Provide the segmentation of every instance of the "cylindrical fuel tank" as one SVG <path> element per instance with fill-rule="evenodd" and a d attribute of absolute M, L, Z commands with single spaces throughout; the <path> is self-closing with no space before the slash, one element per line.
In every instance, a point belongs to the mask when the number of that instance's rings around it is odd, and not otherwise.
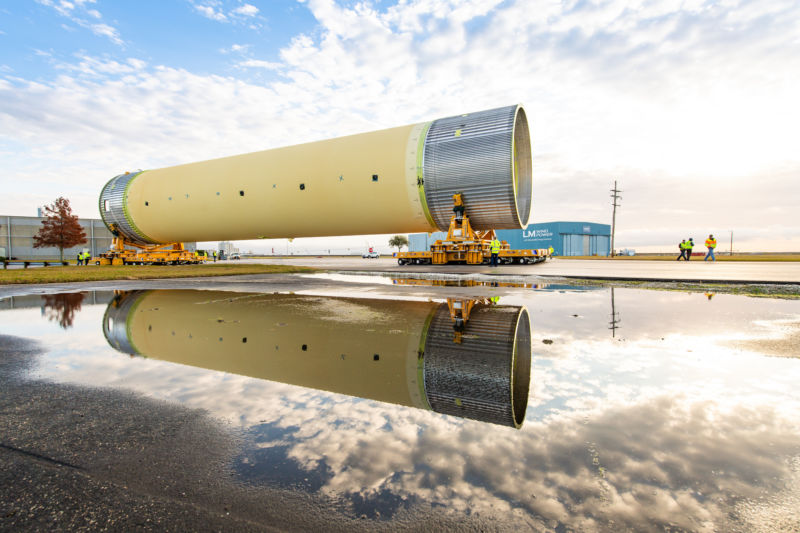
<path fill-rule="evenodd" d="M 222 371 L 444 413 L 519 428 L 525 417 L 531 368 L 530 324 L 525 307 L 476 304 L 461 334 L 456 336 L 447 303 L 270 294 L 252 294 L 182 290 L 156 290 L 122 293 L 110 303 L 102 327 L 109 343 L 119 351 L 213 370 Z"/>
<path fill-rule="evenodd" d="M 476 229 L 524 228 L 529 221 L 532 201 L 532 169 L 530 136 L 524 108 L 516 105 L 379 131 L 154 170 L 125 173 L 112 178 L 102 189 L 99 202 L 100 214 L 106 225 L 130 241 L 147 244 L 175 242 L 415 232 L 447 230 L 452 212 L 452 194 L 461 191 L 472 226 Z"/>

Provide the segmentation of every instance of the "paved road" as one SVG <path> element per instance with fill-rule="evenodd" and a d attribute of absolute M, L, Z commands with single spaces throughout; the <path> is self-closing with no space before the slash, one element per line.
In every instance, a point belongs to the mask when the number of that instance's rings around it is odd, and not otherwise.
<path fill-rule="evenodd" d="M 707 282 L 718 281 L 748 283 L 755 282 L 800 284 L 800 262 L 711 262 L 695 261 L 685 262 L 669 261 L 621 260 L 617 261 L 601 260 L 576 260 L 558 258 L 534 265 L 512 265 L 493 268 L 484 266 L 449 265 L 445 266 L 417 265 L 398 266 L 396 260 L 388 257 L 379 259 L 310 257 L 292 258 L 252 259 L 241 262 L 302 265 L 335 270 L 401 272 L 472 273 L 535 276 L 567 277 L 597 279 L 679 281 L 700 281 Z"/>

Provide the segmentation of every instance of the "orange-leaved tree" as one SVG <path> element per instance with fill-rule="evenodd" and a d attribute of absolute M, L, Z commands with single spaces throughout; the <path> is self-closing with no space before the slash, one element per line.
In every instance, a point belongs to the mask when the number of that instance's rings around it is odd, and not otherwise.
<path fill-rule="evenodd" d="M 60 260 L 64 261 L 63 254 L 64 249 L 73 247 L 87 242 L 86 234 L 79 222 L 77 215 L 73 215 L 70 205 L 69 200 L 59 196 L 53 204 L 45 207 L 45 218 L 42 222 L 42 226 L 34 237 L 34 248 L 49 247 L 58 247 L 60 254 Z"/>

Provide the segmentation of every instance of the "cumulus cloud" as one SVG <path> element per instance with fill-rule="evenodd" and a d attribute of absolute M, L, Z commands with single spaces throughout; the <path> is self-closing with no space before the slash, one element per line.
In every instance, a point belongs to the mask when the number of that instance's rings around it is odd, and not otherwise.
<path fill-rule="evenodd" d="M 259 10 L 257 7 L 250 4 L 244 4 L 232 10 L 233 13 L 247 17 L 252 17 L 258 14 Z"/>
<path fill-rule="evenodd" d="M 450 2 L 408 1 L 384 8 L 368 3 L 342 5 L 331 0 L 310 0 L 305 4 L 319 23 L 315 30 L 294 36 L 273 58 L 253 56 L 232 63 L 243 77 L 270 71 L 269 82 L 197 74 L 154 64 L 137 78 L 64 81 L 78 92 L 70 100 L 90 104 L 80 94 L 97 90 L 128 114 L 127 135 L 131 140 L 154 135 L 151 118 L 170 131 L 171 163 L 191 154 L 229 154 L 397 125 L 517 102 L 527 103 L 534 143 L 534 221 L 569 219 L 610 220 L 608 190 L 616 178 L 625 192 L 618 218 L 618 244 L 623 247 L 661 243 L 669 252 L 676 234 L 742 230 L 742 248 L 766 243 L 756 232 L 768 227 L 794 240 L 800 229 L 791 217 L 800 193 L 793 185 L 800 166 L 792 132 L 800 117 L 795 101 L 800 69 L 800 7 L 793 1 L 770 2 L 769 6 L 741 1 L 719 4 L 655 2 L 628 4 L 613 1 L 571 5 L 549 2 Z M 82 151 L 90 161 L 98 145 L 89 125 L 69 141 L 51 138 L 62 113 L 34 114 L 47 120 L 32 125 L 21 110 L 0 106 L 4 124 L 37 131 L 44 144 L 70 145 L 64 163 Z M 67 95 L 58 80 L 15 80 L 12 97 L 23 109 Z M 215 20 L 228 21 L 247 4 L 193 1 L 195 10 Z M 262 125 L 279 123 L 289 135 L 276 139 Z M 133 163 L 149 168 L 170 158 L 153 156 Z M 106 105 L 91 109 L 91 114 L 108 113 L 107 120 L 119 114 Z M 110 28 L 96 28 L 112 41 L 122 41 Z M 306 120 L 314 129 L 302 131 L 292 124 Z M 49 0 L 40 1 L 57 9 L 75 11 Z M 215 102 L 207 102 L 206 89 L 215 95 Z M 133 101 L 130 84 L 139 89 Z"/>

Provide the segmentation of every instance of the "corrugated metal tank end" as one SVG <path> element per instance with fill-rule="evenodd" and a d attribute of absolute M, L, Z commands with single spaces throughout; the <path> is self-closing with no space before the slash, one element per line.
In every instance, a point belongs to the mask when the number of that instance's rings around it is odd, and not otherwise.
<path fill-rule="evenodd" d="M 526 113 L 520 104 L 383 130 L 148 171 L 119 174 L 103 186 L 98 204 L 103 222 L 128 240 L 144 244 L 178 242 L 389 233 L 429 232 L 448 228 L 452 210 L 452 194 L 462 192 L 472 226 L 477 229 L 520 229 L 527 226 L 532 211 L 532 165 L 531 142 Z"/>
<path fill-rule="evenodd" d="M 530 218 L 532 199 L 532 160 L 530 135 L 525 112 L 521 104 L 474 113 L 439 119 L 432 122 L 425 141 L 423 170 L 427 203 L 437 228 L 443 231 L 448 230 L 453 210 L 453 194 L 461 191 L 472 227 L 476 229 L 520 229 L 526 227 Z"/>

